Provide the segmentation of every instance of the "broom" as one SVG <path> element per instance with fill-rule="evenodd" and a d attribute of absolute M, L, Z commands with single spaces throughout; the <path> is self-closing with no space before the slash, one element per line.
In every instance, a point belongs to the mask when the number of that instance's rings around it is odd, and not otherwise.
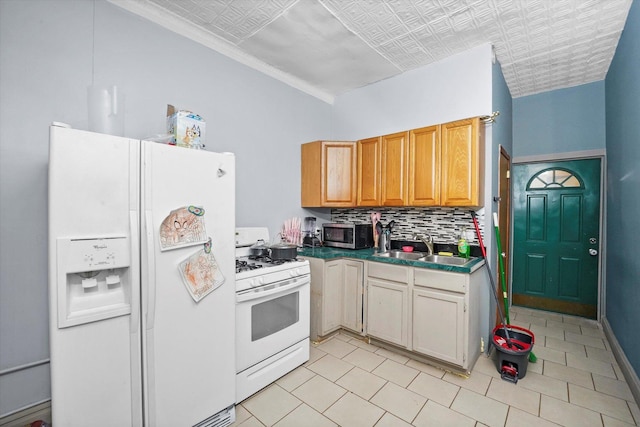
<path fill-rule="evenodd" d="M 502 291 L 505 313 L 506 320 L 507 324 L 510 324 L 509 314 L 508 307 L 508 298 L 506 288 L 506 284 L 505 271 L 502 254 L 501 242 L 498 221 L 497 213 L 493 212 L 493 219 L 499 263 L 501 286 Z M 532 350 L 529 354 L 528 358 L 530 362 L 535 363 L 537 362 L 537 355 L 536 357 Z"/>
<path fill-rule="evenodd" d="M 497 288 L 490 266 L 486 261 L 486 265 L 488 274 L 492 288 L 492 293 L 496 302 L 500 314 L 503 330 L 505 334 L 505 338 L 508 348 L 511 348 L 513 344 L 510 338 L 509 333 L 505 319 L 500 308 L 500 303 L 498 299 L 497 292 Z M 475 212 L 471 210 L 471 214 L 478 239 L 480 247 L 484 260 L 487 261 L 486 257 L 486 251 L 477 221 Z"/>

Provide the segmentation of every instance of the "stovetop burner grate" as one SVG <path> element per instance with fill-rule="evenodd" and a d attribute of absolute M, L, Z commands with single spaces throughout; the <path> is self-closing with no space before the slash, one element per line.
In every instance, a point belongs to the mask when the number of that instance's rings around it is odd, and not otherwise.
<path fill-rule="evenodd" d="M 267 256 L 254 256 L 250 255 L 247 259 L 260 262 L 267 264 L 280 265 L 284 263 L 298 261 L 298 259 L 296 258 L 282 259 L 272 259 L 271 257 Z"/>
<path fill-rule="evenodd" d="M 263 267 L 263 265 L 254 263 L 249 263 L 248 261 L 244 260 L 240 260 L 236 259 L 236 273 L 258 269 Z"/>
<path fill-rule="evenodd" d="M 239 273 L 263 268 L 267 269 L 270 267 L 280 266 L 289 263 L 297 262 L 302 261 L 298 258 L 288 259 L 273 259 L 268 256 L 255 256 L 251 255 L 243 257 L 239 258 L 236 258 L 236 273 Z"/>

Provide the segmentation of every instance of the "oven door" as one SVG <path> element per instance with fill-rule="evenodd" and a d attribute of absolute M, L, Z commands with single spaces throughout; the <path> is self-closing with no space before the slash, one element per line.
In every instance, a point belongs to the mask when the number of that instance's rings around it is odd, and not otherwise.
<path fill-rule="evenodd" d="M 304 275 L 271 284 L 238 292 L 236 296 L 236 372 L 240 372 L 254 365 L 286 348 L 295 344 L 304 339 L 309 337 L 310 327 L 310 275 Z"/>

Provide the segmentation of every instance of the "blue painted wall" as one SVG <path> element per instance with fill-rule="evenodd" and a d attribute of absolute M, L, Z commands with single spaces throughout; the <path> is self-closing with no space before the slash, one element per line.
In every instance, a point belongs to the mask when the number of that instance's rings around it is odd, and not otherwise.
<path fill-rule="evenodd" d="M 486 152 L 485 164 L 490 165 L 485 172 L 485 182 L 491 185 L 491 197 L 485 197 L 485 203 L 484 230 L 492 230 L 492 212 L 498 212 L 498 204 L 493 201 L 493 195 L 499 195 L 499 169 L 500 147 L 504 148 L 511 157 L 513 150 L 513 101 L 504 77 L 500 63 L 496 61 L 492 66 L 492 112 L 501 112 L 494 123 L 486 126 L 486 132 L 491 132 L 491 138 L 486 138 L 492 145 Z M 498 271 L 496 239 L 485 231 L 484 242 L 487 247 L 487 255 L 493 274 Z M 482 303 L 491 306 L 488 312 L 489 316 L 486 320 L 487 324 L 493 326 L 496 309 L 496 303 L 490 295 L 488 300 Z M 486 338 L 488 343 L 490 339 L 490 333 Z"/>
<path fill-rule="evenodd" d="M 636 373 L 640 373 L 640 342 L 637 327 L 640 323 L 640 265 L 638 259 L 638 232 L 640 228 L 640 38 L 640 2 L 635 1 L 632 6 L 614 58 L 605 81 L 606 92 L 607 184 L 607 239 L 609 248 L 606 252 L 606 316 L 619 342 Z"/>
<path fill-rule="evenodd" d="M 516 101 L 512 99 L 510 92 L 503 75 L 500 63 L 496 61 L 492 68 L 492 99 L 493 111 L 499 111 L 500 113 L 492 127 L 493 141 L 497 150 L 500 144 L 511 156 L 513 149 L 513 103 Z"/>
<path fill-rule="evenodd" d="M 513 157 L 521 157 L 601 149 L 605 149 L 605 87 L 604 80 L 575 87 L 556 90 L 534 95 L 517 98 L 513 100 L 513 112 L 514 116 L 513 129 L 514 142 L 513 147 Z"/>

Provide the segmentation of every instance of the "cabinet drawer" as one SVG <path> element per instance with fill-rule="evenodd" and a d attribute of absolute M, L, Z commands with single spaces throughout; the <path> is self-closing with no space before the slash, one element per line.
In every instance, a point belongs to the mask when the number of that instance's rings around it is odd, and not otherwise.
<path fill-rule="evenodd" d="M 368 262 L 368 277 L 373 277 L 407 284 L 411 278 L 409 276 L 410 268 L 406 266 L 401 266 L 382 263 L 374 262 Z"/>
<path fill-rule="evenodd" d="M 415 268 L 414 275 L 414 283 L 415 285 L 455 292 L 461 293 L 465 293 L 467 289 L 467 275 L 458 273 L 452 273 L 420 268 Z"/>

